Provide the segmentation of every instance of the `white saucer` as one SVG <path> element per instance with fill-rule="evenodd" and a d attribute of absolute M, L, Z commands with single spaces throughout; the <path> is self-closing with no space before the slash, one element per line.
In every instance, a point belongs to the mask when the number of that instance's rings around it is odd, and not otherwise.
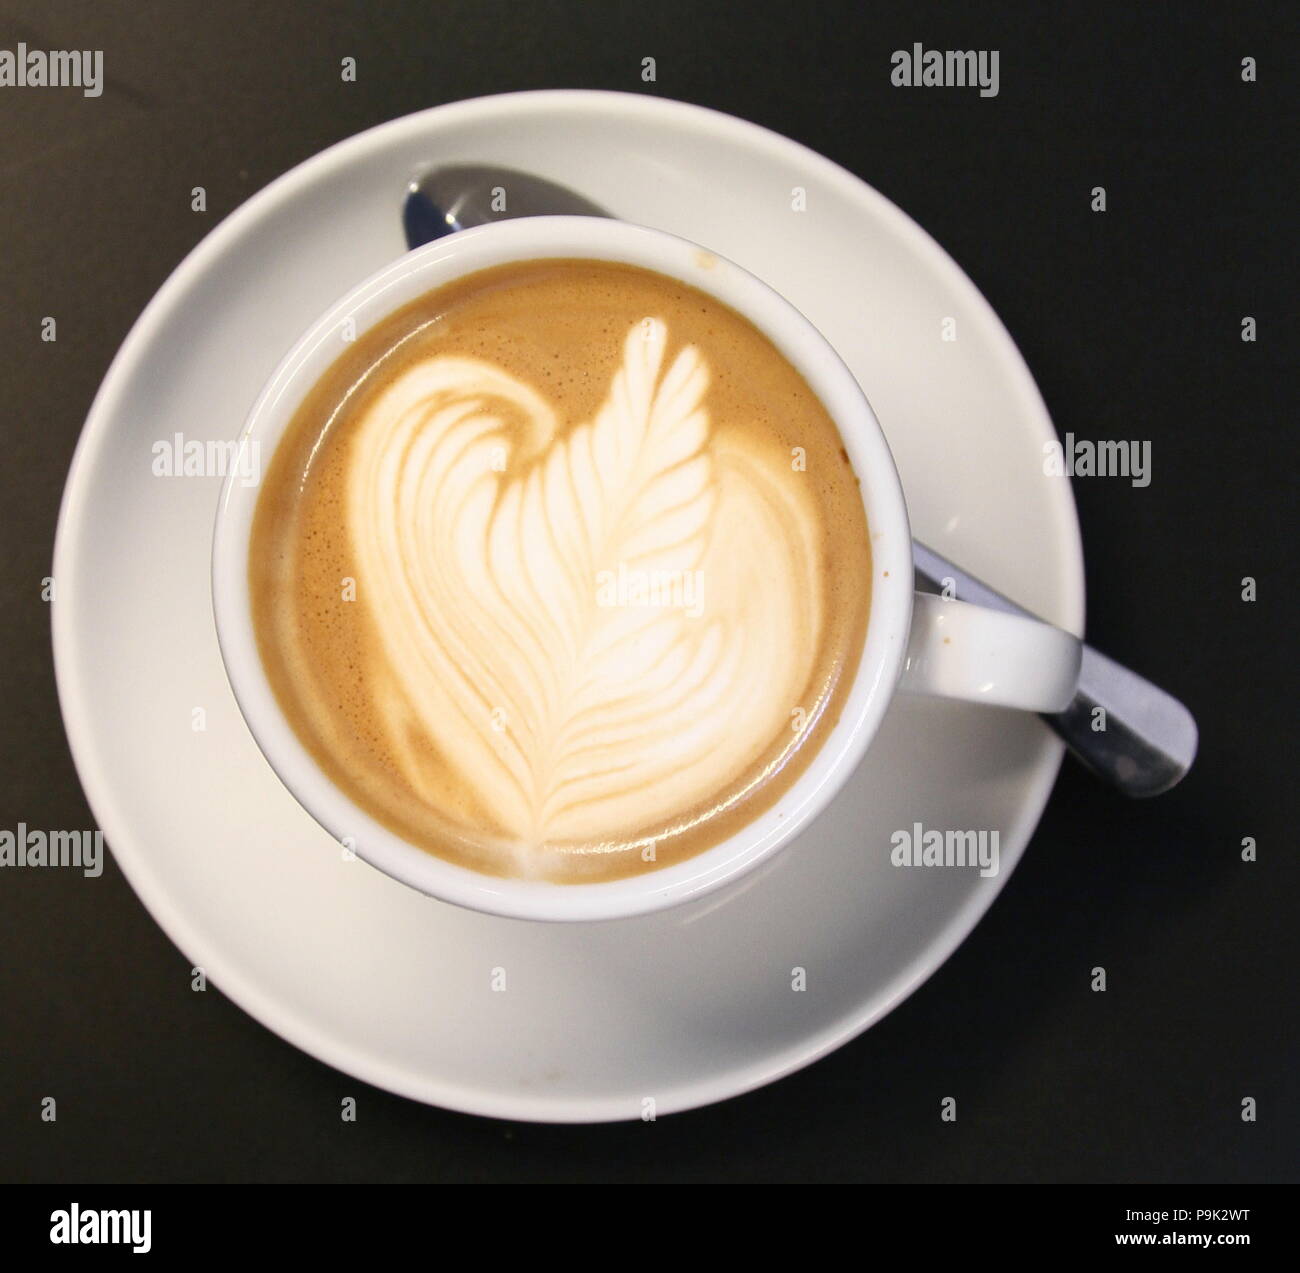
<path fill-rule="evenodd" d="M 128 336 L 90 412 L 65 494 L 55 554 L 54 644 L 61 701 L 75 759 L 91 805 L 124 873 L 167 934 L 225 993 L 280 1036 L 351 1075 L 418 1100 L 485 1115 L 554 1122 L 634 1119 L 709 1103 L 764 1084 L 825 1054 L 875 1022 L 929 976 L 977 923 L 1019 858 L 1050 792 L 1063 749 L 1036 717 L 901 698 L 864 764 L 814 830 L 734 889 L 667 913 L 597 925 L 539 925 L 481 916 L 424 898 L 343 854 L 277 782 L 240 719 L 219 659 L 209 597 L 209 555 L 219 479 L 153 477 L 151 445 L 161 439 L 230 439 L 279 356 L 328 303 L 403 249 L 399 200 L 411 172 L 434 163 L 497 162 L 563 182 L 620 215 L 711 245 L 773 284 L 816 323 L 855 371 L 882 421 L 899 464 L 916 534 L 1044 617 L 1080 633 L 1083 616 L 1082 554 L 1069 484 L 1042 476 L 1042 443 L 1055 436 L 1036 388 L 1008 335 L 974 286 L 914 222 L 856 178 L 794 143 L 724 115 L 638 95 L 546 91 L 474 100 L 407 117 L 335 146 L 278 180 L 221 224 L 172 275 Z M 920 821 L 926 828 L 999 830 L 1002 875 L 890 866 L 890 834 Z M 943 319 L 955 318 L 957 340 L 941 340 Z M 793 188 L 806 190 L 806 211 L 792 211 Z M 795 968 L 806 970 L 806 991 L 792 990 Z"/>

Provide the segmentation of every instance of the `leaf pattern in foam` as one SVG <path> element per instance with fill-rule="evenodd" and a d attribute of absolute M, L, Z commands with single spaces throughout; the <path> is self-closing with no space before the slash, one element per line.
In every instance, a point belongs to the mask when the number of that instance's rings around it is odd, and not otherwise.
<path fill-rule="evenodd" d="M 807 675 L 820 602 L 809 522 L 793 491 L 712 437 L 704 399 L 710 376 L 698 349 L 683 347 L 664 371 L 669 332 L 649 317 L 629 331 L 611 388 L 595 419 L 563 431 L 552 408 L 536 391 L 481 360 L 440 356 L 401 375 L 365 413 L 356 442 L 347 514 L 365 596 L 381 635 L 394 686 L 386 706 L 393 752 L 415 789 L 424 790 L 425 753 L 412 739 L 428 736 L 519 846 L 617 838 L 671 817 L 734 779 L 783 726 Z M 698 612 L 680 604 L 601 604 L 601 589 L 633 575 L 689 586 L 692 579 L 715 582 Z"/>

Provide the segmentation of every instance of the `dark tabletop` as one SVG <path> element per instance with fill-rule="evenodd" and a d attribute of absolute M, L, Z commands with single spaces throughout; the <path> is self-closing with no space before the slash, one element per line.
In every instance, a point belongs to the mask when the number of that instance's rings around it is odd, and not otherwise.
<path fill-rule="evenodd" d="M 945 968 L 879 1025 L 823 1062 L 760 1092 L 653 1124 L 582 1128 L 517 1125 L 448 1113 L 365 1088 L 365 1118 L 342 1127 L 338 1099 L 360 1085 L 288 1046 L 217 993 L 191 994 L 187 965 L 110 862 L 98 881 L 73 872 L 0 869 L 0 1176 L 13 1180 L 365 1180 L 734 1179 L 1248 1181 L 1297 1178 L 1297 967 L 1300 963 L 1294 760 L 1294 573 L 1295 138 L 1280 101 L 1297 64 L 1291 6 L 1079 6 L 849 3 L 736 5 L 467 0 L 394 4 L 0 2 L 0 47 L 104 49 L 104 95 L 0 87 L 0 528 L 0 793 L 0 828 L 93 826 L 64 737 L 53 681 L 47 604 L 41 598 L 67 466 L 94 392 L 135 317 L 190 248 L 236 206 L 288 168 L 361 129 L 434 104 L 507 90 L 574 86 L 654 93 L 728 111 L 798 139 L 860 175 L 919 221 L 976 281 L 1018 342 L 1062 435 L 1151 441 L 1153 481 L 1075 480 L 1087 560 L 1089 640 L 1181 696 L 1201 724 L 1201 756 L 1185 784 L 1152 802 L 1126 803 L 1067 762 L 1031 849 L 987 917 Z M 928 48 L 999 50 L 1000 93 L 892 87 L 889 55 L 919 40 Z M 58 1093 L 58 1124 L 41 1122 L 40 1099 Z M 939 1099 L 959 1096 L 959 1122 L 940 1121 Z M 190 212 L 188 190 L 207 188 L 207 216 Z M 58 315 L 58 342 L 39 339 L 45 315 Z M 342 57 L 357 58 L 357 83 L 340 83 Z M 1089 208 L 1094 186 L 1108 191 L 1104 215 Z M 1105 994 L 1089 985 L 1096 965 L 1108 970 Z M 1257 59 L 1257 80 L 1242 81 L 1242 57 Z M 653 56 L 658 79 L 642 83 L 642 58 Z M 1255 838 L 1258 861 L 1242 861 L 1243 837 Z"/>

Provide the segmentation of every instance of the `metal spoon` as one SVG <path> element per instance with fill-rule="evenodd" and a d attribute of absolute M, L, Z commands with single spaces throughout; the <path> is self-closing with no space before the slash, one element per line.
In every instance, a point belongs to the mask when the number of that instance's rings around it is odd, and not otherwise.
<path fill-rule="evenodd" d="M 1198 733 L 1194 719 L 1183 703 L 1085 644 L 1077 693 L 1065 711 L 1042 716 L 1083 764 L 1128 796 L 1143 797 L 1162 793 L 1177 784 L 1191 767 L 1197 750 Z M 434 169 L 409 182 L 402 217 L 409 247 L 413 248 L 456 231 L 492 221 L 539 215 L 610 216 L 605 210 L 564 187 L 518 170 L 468 165 Z M 1030 613 L 931 549 L 913 541 L 914 565 L 918 578 L 939 589 L 950 579 L 949 593 L 971 602 L 1022 615 Z"/>
<path fill-rule="evenodd" d="M 510 169 L 481 166 L 459 166 L 434 169 L 409 183 L 403 209 L 403 226 L 410 249 L 460 230 L 493 221 L 544 215 L 577 215 L 609 217 L 609 213 L 566 188 L 534 176 Z"/>

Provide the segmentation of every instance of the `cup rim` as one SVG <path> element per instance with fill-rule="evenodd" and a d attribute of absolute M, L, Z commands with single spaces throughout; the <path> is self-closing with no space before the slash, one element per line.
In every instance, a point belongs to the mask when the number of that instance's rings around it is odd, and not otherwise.
<path fill-rule="evenodd" d="M 290 794 L 334 838 L 381 871 L 429 896 L 496 915 L 531 920 L 607 920 L 648 913 L 698 898 L 747 874 L 794 840 L 830 802 L 857 767 L 880 725 L 901 672 L 912 608 L 911 536 L 900 479 L 878 420 L 855 378 L 827 341 L 793 305 L 754 275 L 711 249 L 661 230 L 620 221 L 564 216 L 509 220 L 461 231 L 410 252 L 361 281 L 314 322 L 281 360 L 245 419 L 220 495 L 214 531 L 211 583 L 217 638 L 228 681 L 253 739 Z M 265 674 L 252 625 L 247 566 L 253 514 L 262 485 L 243 480 L 243 449 L 256 442 L 268 463 L 299 403 L 338 355 L 339 330 L 349 321 L 358 337 L 410 300 L 480 269 L 549 257 L 603 260 L 642 266 L 694 286 L 742 314 L 767 336 L 808 382 L 836 424 L 859 481 L 871 544 L 871 599 L 863 651 L 841 715 L 802 774 L 773 805 L 719 843 L 677 863 L 618 880 L 568 884 L 490 876 L 450 862 L 403 839 L 367 813 L 326 776 L 284 716 Z"/>

